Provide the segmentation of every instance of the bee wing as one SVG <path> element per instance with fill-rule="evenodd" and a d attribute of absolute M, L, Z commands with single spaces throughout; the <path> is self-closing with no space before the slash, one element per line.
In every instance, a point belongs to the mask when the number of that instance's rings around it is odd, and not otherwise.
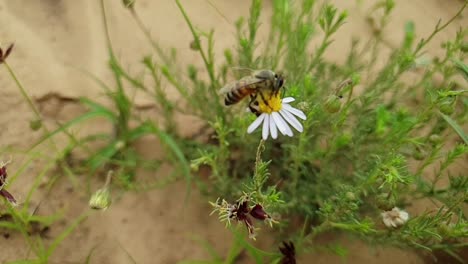
<path fill-rule="evenodd" d="M 254 76 L 261 79 L 273 79 L 275 76 L 275 72 L 271 71 L 273 70 L 263 69 L 259 69 L 255 70 L 250 68 L 242 67 L 232 67 L 231 69 L 233 73 L 238 76 Z"/>
<path fill-rule="evenodd" d="M 256 71 L 255 70 L 250 68 L 244 67 L 231 67 L 231 73 L 236 77 L 243 76 L 254 75 L 252 74 Z"/>
<path fill-rule="evenodd" d="M 271 71 L 272 70 L 268 70 L 264 69 L 266 70 L 259 70 L 254 72 L 254 76 L 261 79 L 267 79 L 272 80 L 274 79 L 276 75 L 275 72 Z"/>
<path fill-rule="evenodd" d="M 247 76 L 237 81 L 233 82 L 227 84 L 219 90 L 219 94 L 222 95 L 228 93 L 233 90 L 239 89 L 250 85 L 257 84 L 257 83 L 265 81 L 266 80 L 262 79 L 252 76 Z M 252 89 L 256 89 L 254 88 L 252 87 Z"/>

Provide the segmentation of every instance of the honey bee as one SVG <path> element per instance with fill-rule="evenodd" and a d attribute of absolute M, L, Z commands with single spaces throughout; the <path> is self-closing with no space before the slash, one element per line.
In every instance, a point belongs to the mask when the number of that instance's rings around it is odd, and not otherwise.
<path fill-rule="evenodd" d="M 248 96 L 250 96 L 249 110 L 258 116 L 260 113 L 258 109 L 258 97 L 260 96 L 263 101 L 267 101 L 266 99 L 277 95 L 284 83 L 284 79 L 282 75 L 276 73 L 271 70 L 264 70 L 255 71 L 250 75 L 244 77 L 234 82 L 226 84 L 225 86 L 220 89 L 219 93 L 225 96 L 225 105 L 227 106 L 235 104 L 239 102 Z"/>

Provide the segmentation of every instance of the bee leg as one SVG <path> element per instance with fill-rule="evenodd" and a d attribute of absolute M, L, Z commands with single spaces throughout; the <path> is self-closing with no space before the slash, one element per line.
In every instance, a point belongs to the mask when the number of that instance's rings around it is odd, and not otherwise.
<path fill-rule="evenodd" d="M 264 102 L 268 102 L 268 99 L 267 101 L 263 93 L 259 93 L 260 96 L 262 101 Z M 267 103 L 265 104 L 272 110 L 274 109 Z M 270 93 L 269 99 L 273 98 L 272 97 L 272 96 Z"/>
<path fill-rule="evenodd" d="M 261 114 L 258 109 L 258 105 L 259 105 L 258 101 L 257 101 L 255 96 L 251 96 L 251 101 L 250 101 L 248 106 L 251 112 L 255 114 L 257 117 Z"/>

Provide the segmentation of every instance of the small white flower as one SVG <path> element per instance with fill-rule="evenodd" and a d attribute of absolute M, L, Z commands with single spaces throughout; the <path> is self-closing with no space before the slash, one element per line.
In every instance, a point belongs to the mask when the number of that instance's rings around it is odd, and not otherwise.
<path fill-rule="evenodd" d="M 403 225 L 407 222 L 409 218 L 409 214 L 407 212 L 396 207 L 395 207 L 390 211 L 384 211 L 386 212 L 381 213 L 383 221 L 383 222 L 387 227 L 391 228 L 395 228 Z"/>
<path fill-rule="evenodd" d="M 248 127 L 247 131 L 249 134 L 256 130 L 263 122 L 262 131 L 262 137 L 265 141 L 270 135 L 275 140 L 278 136 L 278 130 L 283 134 L 291 137 L 293 136 L 293 132 L 290 126 L 294 127 L 298 132 L 303 132 L 303 127 L 296 117 L 306 121 L 306 115 L 302 111 L 291 106 L 289 103 L 293 102 L 295 99 L 291 97 L 286 97 L 281 100 L 277 100 L 277 102 L 266 102 L 270 105 L 275 105 L 267 108 L 269 111 L 262 111 L 265 107 L 260 101 L 260 108 L 262 112 L 252 124 Z"/>

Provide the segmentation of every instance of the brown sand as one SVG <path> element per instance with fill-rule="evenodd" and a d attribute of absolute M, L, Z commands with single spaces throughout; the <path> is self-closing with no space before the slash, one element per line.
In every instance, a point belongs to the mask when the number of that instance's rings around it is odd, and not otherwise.
<path fill-rule="evenodd" d="M 8 61 L 27 90 L 35 99 L 48 124 L 53 126 L 56 121 L 63 122 L 83 113 L 84 109 L 75 100 L 81 96 L 87 96 L 105 102 L 102 90 L 79 70 L 87 70 L 103 80 L 112 81 L 107 65 L 108 54 L 105 45 L 99 1 L 84 0 L 76 1 L 44 0 L 0 0 L 0 40 L 3 48 L 10 42 L 15 42 L 15 49 Z M 194 237 L 206 239 L 223 255 L 229 248 L 231 235 L 214 216 L 209 216 L 210 209 L 205 200 L 194 191 L 187 207 L 183 208 L 185 185 L 181 182 L 165 188 L 144 193 L 126 193 L 106 211 L 93 214 L 59 246 L 52 258 L 54 263 L 82 263 L 94 247 L 91 263 L 132 263 L 129 254 L 138 263 L 175 263 L 181 260 L 203 259 L 209 256 L 200 243 L 193 241 Z M 26 158 L 17 152 L 6 152 L 3 148 L 10 146 L 15 150 L 24 149 L 40 137 L 40 133 L 29 130 L 29 121 L 34 117 L 4 67 L 0 67 L 0 115 L 1 131 L 0 154 L 5 156 L 12 155 L 15 162 L 8 167 L 11 172 L 17 171 Z M 188 48 L 192 37 L 173 1 L 165 0 L 152 1 L 138 0 L 136 8 L 146 24 L 150 26 L 152 34 L 164 47 L 175 47 L 184 62 L 202 66 L 199 55 Z M 399 0 L 392 16 L 392 22 L 384 34 L 390 49 L 398 45 L 403 36 L 403 24 L 410 19 L 416 22 L 417 38 L 428 36 L 440 17 L 445 22 L 454 14 L 463 2 L 458 0 L 419 0 L 407 1 Z M 233 22 L 241 15 L 247 16 L 250 1 L 211 1 L 217 7 L 217 11 L 204 0 L 185 0 L 181 1 L 196 26 L 202 29 L 215 29 L 216 54 L 221 54 L 224 48 L 233 47 L 234 35 Z M 112 41 L 117 54 L 126 67 L 138 73 L 141 57 L 152 52 L 144 37 L 119 1 L 106 1 Z M 73 187 L 64 177 L 58 182 L 48 197 L 42 188 L 32 198 L 34 206 L 43 200 L 37 214 L 46 215 L 59 211 L 66 217 L 52 226 L 49 235 L 55 236 L 87 207 L 87 194 Z M 352 1 L 333 1 L 341 8 L 349 8 L 350 19 L 336 36 L 332 48 L 326 55 L 328 59 L 341 62 L 353 36 L 358 36 L 363 40 L 368 39 L 372 32 L 365 20 L 368 8 L 373 1 L 360 1 L 358 6 Z M 363 243 L 339 236 L 331 239 L 349 250 L 348 263 L 423 263 L 416 254 L 393 249 L 370 248 Z M 0 237 L 0 262 L 24 259 L 33 256 L 20 234 L 10 233 L 9 238 Z M 9 190 L 17 195 L 20 201 L 25 198 L 36 176 L 44 166 L 44 162 L 38 161 L 33 163 L 9 186 Z M 428 56 L 440 54 L 440 41 L 451 38 L 459 27 L 468 24 L 465 18 L 457 21 L 434 39 L 428 48 Z M 302 258 L 300 263 L 343 263 L 342 259 L 329 253 L 314 253 Z M 142 152 L 156 156 L 161 147 L 149 139 L 139 145 Z M 75 131 L 88 133 L 94 129 L 102 131 L 107 128 L 97 125 Z M 185 135 L 190 135 L 194 129 L 190 124 L 181 122 Z M 266 12 L 262 18 L 264 24 L 268 23 L 269 1 L 264 1 Z M 147 98 L 137 97 L 137 103 L 143 105 L 150 103 Z M 163 172 L 153 176 L 147 172 L 140 177 L 165 177 Z"/>

